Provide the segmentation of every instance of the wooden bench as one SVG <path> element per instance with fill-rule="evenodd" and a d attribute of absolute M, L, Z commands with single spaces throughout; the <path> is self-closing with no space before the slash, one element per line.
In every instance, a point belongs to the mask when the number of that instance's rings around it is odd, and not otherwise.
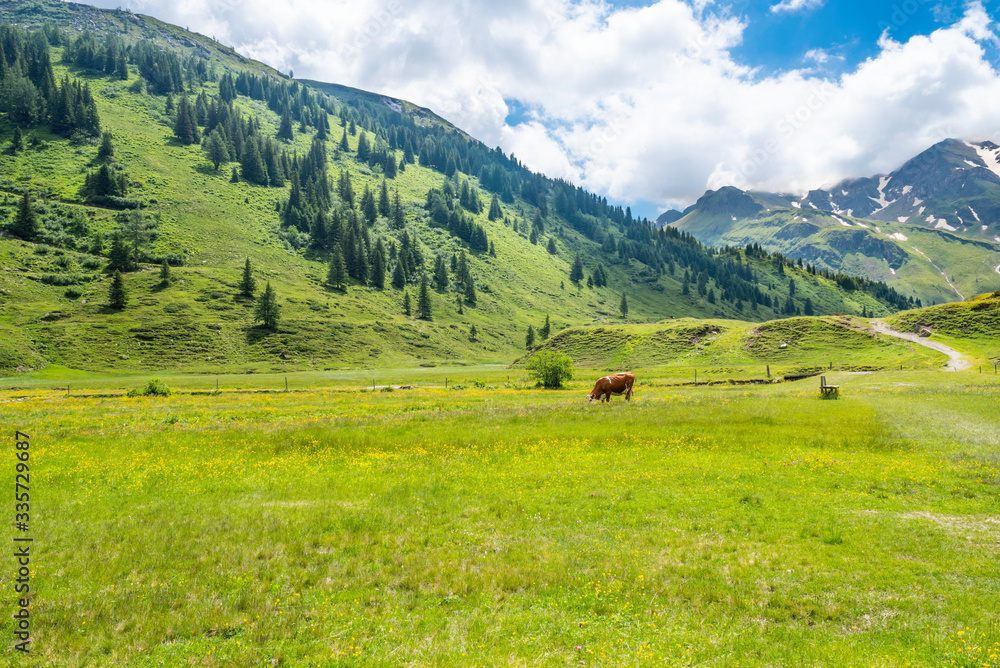
<path fill-rule="evenodd" d="M 827 385 L 825 376 L 821 376 L 820 391 L 824 398 L 837 398 L 839 395 L 839 385 Z"/>

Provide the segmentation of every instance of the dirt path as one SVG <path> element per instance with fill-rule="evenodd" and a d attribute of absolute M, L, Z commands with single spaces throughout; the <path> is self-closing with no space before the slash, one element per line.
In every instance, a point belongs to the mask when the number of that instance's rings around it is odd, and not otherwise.
<path fill-rule="evenodd" d="M 910 341 L 946 354 L 950 359 L 945 368 L 948 371 L 961 371 L 970 368 L 971 364 L 960 352 L 942 343 L 923 338 L 914 333 L 903 332 L 893 329 L 881 320 L 876 319 L 871 321 L 872 329 L 878 333 Z"/>

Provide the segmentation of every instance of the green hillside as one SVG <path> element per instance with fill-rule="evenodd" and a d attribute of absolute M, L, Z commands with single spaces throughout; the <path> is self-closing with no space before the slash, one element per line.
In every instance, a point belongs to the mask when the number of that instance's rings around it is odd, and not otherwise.
<path fill-rule="evenodd" d="M 730 320 L 705 320 L 683 319 L 648 325 L 628 325 L 570 328 L 553 337 L 543 348 L 567 353 L 581 366 L 611 371 L 657 367 L 711 367 L 728 378 L 748 374 L 760 377 L 769 364 L 776 374 L 819 370 L 832 364 L 839 370 L 874 370 L 904 365 L 910 368 L 938 368 L 944 357 L 938 353 L 891 338 L 874 336 L 865 319 L 845 316 L 828 317 L 796 317 L 757 324 Z"/>
<path fill-rule="evenodd" d="M 580 188 L 530 172 L 511 157 L 480 144 L 424 108 L 359 90 L 292 80 L 205 37 L 142 15 L 42 0 L 1 4 L 3 67 L 0 72 L 0 216 L 0 370 L 8 373 L 53 363 L 85 370 L 269 371 L 367 367 L 405 362 L 430 365 L 512 360 L 524 351 L 526 330 L 551 318 L 552 332 L 597 321 L 621 321 L 622 294 L 627 298 L 629 322 L 685 316 L 763 321 L 794 313 L 887 315 L 913 302 L 875 281 L 839 282 L 795 266 L 783 257 L 714 250 L 675 230 L 660 230 Z M 255 318 L 256 302 L 269 282 L 277 297 L 281 317 L 273 328 Z M 121 271 L 129 298 L 123 309 L 108 306 L 115 268 Z M 258 287 L 252 296 L 241 295 L 241 274 L 248 258 Z M 345 281 L 327 280 L 337 255 L 350 275 Z M 420 313 L 421 285 L 425 278 L 430 313 Z M 24 231 L 25 206 L 34 211 L 36 222 Z M 159 277 L 163 263 L 169 265 L 169 280 Z"/>
<path fill-rule="evenodd" d="M 902 331 L 912 331 L 923 328 L 932 330 L 931 339 L 940 341 L 975 356 L 978 363 L 995 364 L 1000 362 L 1000 291 L 981 295 L 964 301 L 901 312 L 885 319 L 889 325 Z"/>

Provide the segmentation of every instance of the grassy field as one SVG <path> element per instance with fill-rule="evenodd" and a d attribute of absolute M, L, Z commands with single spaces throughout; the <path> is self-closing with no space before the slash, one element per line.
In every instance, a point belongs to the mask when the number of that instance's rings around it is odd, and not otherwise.
<path fill-rule="evenodd" d="M 592 372 L 564 391 L 541 391 L 503 382 L 507 369 L 469 367 L 456 387 L 433 386 L 443 369 L 424 369 L 426 386 L 413 390 L 360 391 L 361 376 L 316 389 L 281 392 L 178 393 L 168 398 L 77 396 L 36 387 L 0 393 L 9 475 L 14 477 L 13 430 L 31 435 L 33 650 L 31 658 L 4 657 L 18 665 L 75 666 L 623 665 L 830 666 L 1000 666 L 1000 587 L 996 578 L 996 550 L 1000 535 L 1000 428 L 995 420 L 1000 381 L 993 375 L 928 371 L 832 372 L 842 398 L 823 402 L 813 381 L 754 386 L 687 386 L 648 376 L 632 402 L 595 406 L 583 402 Z M 14 567 L 12 558 L 0 571 L 0 587 L 11 592 Z"/>

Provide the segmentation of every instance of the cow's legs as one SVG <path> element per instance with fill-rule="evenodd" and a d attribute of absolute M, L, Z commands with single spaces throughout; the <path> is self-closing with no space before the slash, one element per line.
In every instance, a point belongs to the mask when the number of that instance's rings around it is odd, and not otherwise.
<path fill-rule="evenodd" d="M 631 397 L 633 393 L 633 389 L 631 385 L 627 386 L 627 391 L 625 397 L 626 401 L 630 400 Z"/>

